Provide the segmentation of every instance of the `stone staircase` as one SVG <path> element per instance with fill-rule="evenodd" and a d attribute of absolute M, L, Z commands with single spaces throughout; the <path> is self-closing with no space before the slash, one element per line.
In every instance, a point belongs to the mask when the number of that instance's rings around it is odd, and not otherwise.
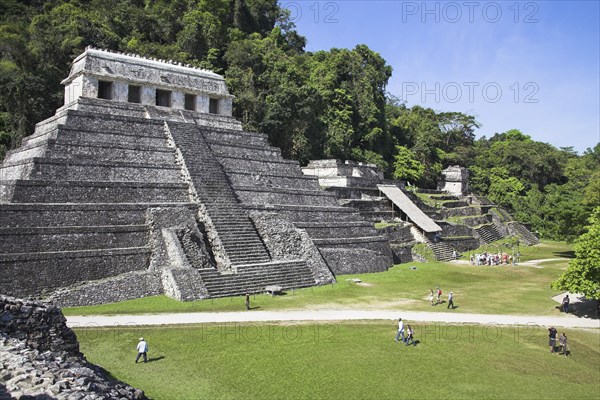
<path fill-rule="evenodd" d="M 436 243 L 429 241 L 427 242 L 427 246 L 432 250 L 435 256 L 437 261 L 449 261 L 453 259 L 453 248 L 442 240 Z"/>
<path fill-rule="evenodd" d="M 385 237 L 379 235 L 371 224 L 364 224 L 364 220 L 357 211 L 338 205 L 335 194 L 323 190 L 319 187 L 318 178 L 304 175 L 297 161 L 283 159 L 279 149 L 269 145 L 265 135 L 250 132 L 221 129 L 217 130 L 199 127 L 212 151 L 223 168 L 239 200 L 249 210 L 261 212 L 274 212 L 290 220 L 298 227 L 308 227 L 307 232 L 332 271 L 336 274 L 359 271 L 366 272 L 368 267 L 373 272 L 386 270 L 392 263 L 391 250 Z M 355 222 L 361 222 L 360 230 L 355 226 Z M 335 229 L 327 224 L 331 222 L 335 222 Z M 305 225 L 318 222 L 321 224 Z"/>
<path fill-rule="evenodd" d="M 519 222 L 509 222 L 507 225 L 509 232 L 516 235 L 526 244 L 531 246 L 539 243 L 539 238 L 532 233 L 532 232 Z"/>
<path fill-rule="evenodd" d="M 498 230 L 494 224 L 489 224 L 483 225 L 475 229 L 475 230 L 479 236 L 480 241 L 484 244 L 488 244 L 494 242 L 503 238 L 503 237 Z"/>
<path fill-rule="evenodd" d="M 247 293 L 261 293 L 265 291 L 265 287 L 269 285 L 276 285 L 280 286 L 285 290 L 289 289 L 313 286 L 315 281 L 310 270 L 304 261 L 287 261 L 283 262 L 273 262 L 261 264 L 243 265 L 238 266 L 236 274 L 221 274 L 215 269 L 203 269 L 199 270 L 203 282 L 208 291 L 210 297 L 222 297 L 240 295 Z"/>
<path fill-rule="evenodd" d="M 301 260 L 283 261 L 272 261 L 270 256 L 255 226 L 237 197 L 226 174 L 208 144 L 202 131 L 196 125 L 168 122 L 167 125 L 175 143 L 180 151 L 199 200 L 203 204 L 227 256 L 233 267 L 232 273 L 219 271 L 215 268 L 204 268 L 194 261 L 194 254 L 198 254 L 198 250 L 194 248 L 194 243 L 187 241 L 182 246 L 190 264 L 198 269 L 203 283 L 210 297 L 217 297 L 241 295 L 247 292 L 255 293 L 264 291 L 266 286 L 274 284 L 281 286 L 285 289 L 311 286 L 315 284 L 315 279 L 306 262 Z"/>
<path fill-rule="evenodd" d="M 202 134 L 195 125 L 167 122 L 169 130 L 184 159 L 185 164 L 193 183 L 200 202 L 204 204 L 232 265 L 263 263 L 271 261 L 270 257 L 252 222 L 245 211 L 241 206 L 222 169 L 209 148 Z"/>
<path fill-rule="evenodd" d="M 311 271 L 304 260 L 299 260 L 245 264 L 237 265 L 233 273 L 222 273 L 212 266 L 213 263 L 201 248 L 200 240 L 187 234 L 178 235 L 183 251 L 189 262 L 198 271 L 203 291 L 205 291 L 208 297 L 219 297 L 241 295 L 245 293 L 262 293 L 268 285 L 278 285 L 285 289 L 305 287 L 315 285 L 315 280 Z"/>

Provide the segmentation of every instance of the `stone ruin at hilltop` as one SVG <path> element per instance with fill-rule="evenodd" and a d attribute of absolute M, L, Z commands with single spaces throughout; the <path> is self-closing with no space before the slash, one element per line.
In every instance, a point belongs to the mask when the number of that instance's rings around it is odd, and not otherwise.
<path fill-rule="evenodd" d="M 232 98 L 221 75 L 171 62 L 88 48 L 73 63 L 69 76 L 65 80 L 65 103 L 54 116 L 37 124 L 34 134 L 24 139 L 20 147 L 9 152 L 0 168 L 0 293 L 20 297 L 43 296 L 63 306 L 105 303 L 164 293 L 182 301 L 263 291 L 268 284 L 291 289 L 334 282 L 337 274 L 384 271 L 393 263 L 389 242 L 357 210 L 339 205 L 335 194 L 320 189 L 317 177 L 304 175 L 297 162 L 283 159 L 279 149 L 269 146 L 266 135 L 243 131 L 239 122 L 232 117 Z"/>

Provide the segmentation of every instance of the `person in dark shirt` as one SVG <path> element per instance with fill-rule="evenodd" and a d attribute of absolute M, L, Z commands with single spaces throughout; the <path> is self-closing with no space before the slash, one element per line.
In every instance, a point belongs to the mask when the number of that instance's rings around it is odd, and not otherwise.
<path fill-rule="evenodd" d="M 550 327 L 549 329 L 548 327 L 549 335 L 549 340 L 550 352 L 553 353 L 555 352 L 555 348 L 557 331 L 554 327 Z"/>
<path fill-rule="evenodd" d="M 569 307 L 570 301 L 568 293 L 564 298 L 563 297 L 562 304 L 563 312 L 568 313 L 569 313 Z"/>

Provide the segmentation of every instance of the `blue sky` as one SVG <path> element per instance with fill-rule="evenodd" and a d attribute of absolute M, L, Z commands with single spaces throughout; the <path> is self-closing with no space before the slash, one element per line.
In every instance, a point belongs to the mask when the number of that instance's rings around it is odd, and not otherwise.
<path fill-rule="evenodd" d="M 402 99 L 410 106 L 417 104 L 441 111 L 459 111 L 475 115 L 482 126 L 477 132 L 478 137 L 517 128 L 536 140 L 550 143 L 557 147 L 572 146 L 580 153 L 600 142 L 600 1 L 381 1 L 351 0 L 341 1 L 283 0 L 279 3 L 290 10 L 298 31 L 308 39 L 307 51 L 328 50 L 333 47 L 352 48 L 359 44 L 365 44 L 382 55 L 394 71 L 386 90 Z"/>

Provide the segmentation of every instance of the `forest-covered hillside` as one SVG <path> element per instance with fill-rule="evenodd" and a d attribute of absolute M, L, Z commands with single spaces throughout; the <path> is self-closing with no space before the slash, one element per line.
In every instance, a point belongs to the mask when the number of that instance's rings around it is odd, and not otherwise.
<path fill-rule="evenodd" d="M 593 207 L 600 205 L 600 144 L 579 156 L 570 148 L 556 148 L 549 144 L 535 141 L 517 129 L 476 139 L 474 132 L 482 126 L 473 116 L 451 111 L 437 112 L 431 109 L 399 103 L 385 88 L 393 70 L 381 56 L 363 44 L 351 49 L 334 49 L 312 53 L 304 51 L 306 41 L 290 22 L 289 13 L 274 0 L 0 0 L 0 158 L 33 131 L 34 124 L 52 115 L 62 104 L 61 80 L 67 76 L 72 59 L 88 45 L 147 56 L 178 61 L 213 70 L 225 76 L 231 92 L 235 95 L 234 112 L 246 129 L 268 133 L 271 143 L 281 148 L 285 156 L 306 163 L 309 159 L 334 158 L 373 162 L 382 167 L 388 176 L 407 180 L 420 187 L 434 187 L 441 169 L 458 163 L 471 169 L 473 190 L 512 211 L 519 220 L 530 223 L 544 238 L 572 239 L 580 235 Z"/>

